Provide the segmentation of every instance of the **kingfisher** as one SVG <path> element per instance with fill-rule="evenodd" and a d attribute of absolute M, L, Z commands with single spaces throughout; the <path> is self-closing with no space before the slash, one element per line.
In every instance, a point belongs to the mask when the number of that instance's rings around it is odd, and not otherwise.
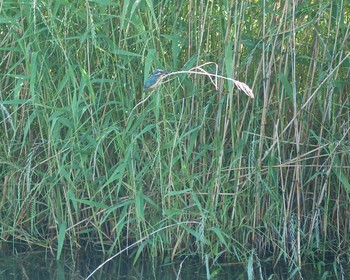
<path fill-rule="evenodd" d="M 146 79 L 143 90 L 144 92 L 148 90 L 149 89 L 154 89 L 158 86 L 161 81 L 163 77 L 171 73 L 160 69 L 156 69 L 151 76 Z"/>

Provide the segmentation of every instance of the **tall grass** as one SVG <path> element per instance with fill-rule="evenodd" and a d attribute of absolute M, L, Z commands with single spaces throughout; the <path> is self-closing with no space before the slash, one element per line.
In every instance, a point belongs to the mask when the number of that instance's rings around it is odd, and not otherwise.
<path fill-rule="evenodd" d="M 110 254 L 121 251 L 136 242 L 138 246 L 126 251 L 136 259 L 141 255 L 156 256 L 173 259 L 179 256 L 198 255 L 208 264 L 223 259 L 245 262 L 257 270 L 261 260 L 271 257 L 274 264 L 283 261 L 289 264 L 291 274 L 300 273 L 301 266 L 310 261 L 315 264 L 332 260 L 339 271 L 349 254 L 349 164 L 349 103 L 349 3 L 342 1 L 261 1 L 147 1 L 91 1 L 71 3 L 58 1 L 4 2 L 0 5 L 0 105 L 1 117 L 0 128 L 2 139 L 0 147 L 1 245 L 11 244 L 46 248 L 59 259 L 63 250 L 95 249 Z M 226 79 L 219 79 L 216 89 L 207 75 L 185 74 L 192 68 L 210 61 L 217 63 L 220 76 L 246 83 L 254 90 L 255 98 L 251 100 Z M 142 91 L 144 81 L 155 68 L 181 72 L 165 82 L 149 96 Z M 208 67 L 208 73 L 215 73 L 216 69 Z"/>

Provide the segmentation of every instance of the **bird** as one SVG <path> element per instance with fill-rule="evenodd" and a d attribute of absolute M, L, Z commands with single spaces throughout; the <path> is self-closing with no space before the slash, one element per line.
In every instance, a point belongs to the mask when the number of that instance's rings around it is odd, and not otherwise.
<path fill-rule="evenodd" d="M 146 79 L 143 90 L 144 92 L 150 89 L 155 89 L 159 84 L 163 77 L 171 73 L 160 69 L 156 69 L 151 76 Z"/>

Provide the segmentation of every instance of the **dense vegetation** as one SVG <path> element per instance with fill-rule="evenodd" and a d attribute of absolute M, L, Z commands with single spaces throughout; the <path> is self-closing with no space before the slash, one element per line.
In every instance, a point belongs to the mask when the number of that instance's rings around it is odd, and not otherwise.
<path fill-rule="evenodd" d="M 34 1 L 5 1 L 0 4 L 0 130 L 1 134 L 0 153 L 0 247 L 24 245 L 31 249 L 45 248 L 59 259 L 63 250 L 95 249 L 112 255 L 125 249 L 136 259 L 142 254 L 172 259 L 181 256 L 198 255 L 209 265 L 220 260 L 233 260 L 246 263 L 249 270 L 267 258 L 274 264 L 282 261 L 288 263 L 292 274 L 304 264 L 330 262 L 341 272 L 349 257 L 350 169 L 350 90 L 349 3 L 344 1 L 202 1 L 198 0 L 88 1 Z M 207 62 L 217 63 L 219 75 L 243 82 L 252 88 L 255 98 L 251 99 L 227 80 L 219 78 L 217 89 L 206 75 L 182 74 L 173 75 L 152 92 L 142 93 L 144 80 L 157 68 L 173 71 L 187 70 Z M 215 74 L 215 64 L 210 64 L 204 70 Z"/>

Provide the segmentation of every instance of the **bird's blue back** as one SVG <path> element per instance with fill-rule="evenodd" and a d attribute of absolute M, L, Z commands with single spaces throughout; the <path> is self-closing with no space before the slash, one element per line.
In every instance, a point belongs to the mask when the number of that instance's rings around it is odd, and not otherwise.
<path fill-rule="evenodd" d="M 161 77 L 167 74 L 169 74 L 170 73 L 163 70 L 159 69 L 156 69 L 152 75 L 146 79 L 144 86 L 143 92 L 151 88 L 155 88 L 158 84 L 159 81 Z"/>

